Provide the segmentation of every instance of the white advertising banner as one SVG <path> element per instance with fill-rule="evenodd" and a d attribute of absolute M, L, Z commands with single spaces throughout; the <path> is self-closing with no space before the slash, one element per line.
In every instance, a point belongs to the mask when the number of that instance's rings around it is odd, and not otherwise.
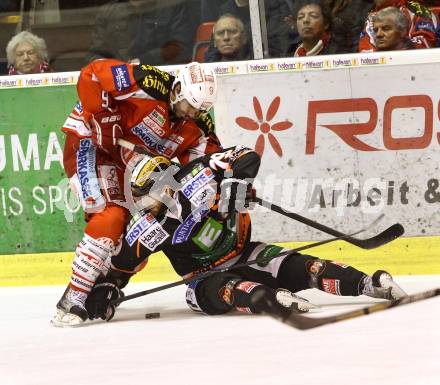
<path fill-rule="evenodd" d="M 218 134 L 224 146 L 243 144 L 255 149 L 263 156 L 260 172 L 255 184 L 259 196 L 321 223 L 345 232 L 357 231 L 384 212 L 385 218 L 377 227 L 378 231 L 398 221 L 406 228 L 405 236 L 438 235 L 440 228 L 440 185 L 439 181 L 440 141 L 439 125 L 440 113 L 440 63 L 421 63 L 416 65 L 370 66 L 302 71 L 250 73 L 219 77 L 219 94 L 214 115 Z M 328 236 L 265 209 L 260 209 L 253 215 L 254 239 L 269 241 L 282 241 L 322 239 Z"/>

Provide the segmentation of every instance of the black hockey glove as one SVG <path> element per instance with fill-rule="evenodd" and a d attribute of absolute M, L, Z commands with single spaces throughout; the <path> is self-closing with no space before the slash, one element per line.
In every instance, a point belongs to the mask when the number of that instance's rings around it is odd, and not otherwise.
<path fill-rule="evenodd" d="M 115 285 L 112 283 L 106 282 L 104 283 L 100 283 L 94 286 L 87 299 L 85 304 L 89 317 L 91 320 L 100 318 L 107 321 L 111 320 L 113 318 L 115 311 L 115 306 L 110 303 L 119 298 L 123 297 L 123 292 Z"/>

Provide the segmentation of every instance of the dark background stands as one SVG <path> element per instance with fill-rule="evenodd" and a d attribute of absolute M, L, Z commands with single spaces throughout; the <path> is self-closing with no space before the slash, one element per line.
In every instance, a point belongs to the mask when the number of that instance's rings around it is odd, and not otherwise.
<path fill-rule="evenodd" d="M 140 3 L 136 8 L 133 1 L 121 1 L 115 0 L 102 6 L 96 19 L 95 28 L 92 35 L 92 44 L 88 59 L 91 60 L 102 57 L 107 57 L 125 60 L 139 59 L 141 62 L 156 65 L 181 63 L 188 62 L 190 58 L 195 28 L 190 10 L 184 3 L 167 0 L 149 0 L 137 1 Z"/>

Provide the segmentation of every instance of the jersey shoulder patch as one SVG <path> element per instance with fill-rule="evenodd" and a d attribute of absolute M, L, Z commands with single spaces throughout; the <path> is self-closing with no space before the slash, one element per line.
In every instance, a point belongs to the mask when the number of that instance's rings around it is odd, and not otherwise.
<path fill-rule="evenodd" d="M 174 81 L 174 77 L 168 73 L 160 70 L 154 66 L 143 64 L 134 67 L 133 72 L 134 77 L 137 84 L 141 89 L 154 99 L 163 101 L 168 102 L 171 88 Z"/>

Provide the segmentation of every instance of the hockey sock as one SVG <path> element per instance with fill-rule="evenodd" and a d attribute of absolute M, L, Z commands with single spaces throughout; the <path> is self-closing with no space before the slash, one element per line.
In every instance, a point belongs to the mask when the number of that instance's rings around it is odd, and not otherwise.
<path fill-rule="evenodd" d="M 96 280 L 100 274 L 106 267 L 106 260 L 111 257 L 113 250 L 114 250 L 113 241 L 107 238 L 103 238 L 95 239 L 85 234 L 83 238 L 76 248 L 74 260 L 72 266 L 72 273 L 71 280 L 69 285 L 72 289 L 81 291 L 86 293 L 90 292 Z"/>
<path fill-rule="evenodd" d="M 346 296 L 357 296 L 362 294 L 363 285 L 363 281 L 366 274 L 350 266 L 329 260 L 323 260 L 311 256 L 299 254 L 295 254 L 285 260 L 279 270 L 278 278 L 280 286 L 295 292 L 310 288 L 316 288 L 332 294 Z"/>

